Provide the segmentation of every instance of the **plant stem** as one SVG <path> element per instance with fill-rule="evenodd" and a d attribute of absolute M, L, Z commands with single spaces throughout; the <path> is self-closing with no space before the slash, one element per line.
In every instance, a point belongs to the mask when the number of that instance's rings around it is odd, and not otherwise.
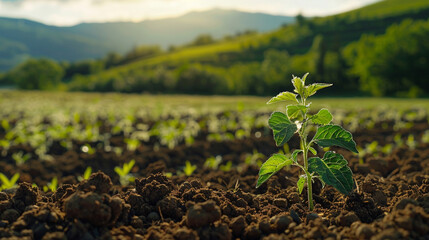
<path fill-rule="evenodd" d="M 307 177 L 307 181 L 308 199 L 308 206 L 310 211 L 312 211 L 314 207 L 313 203 L 312 192 L 312 175 L 309 173 L 308 168 L 308 150 L 310 146 L 311 143 L 307 143 L 307 136 L 305 132 L 307 124 L 307 115 L 305 111 L 303 114 L 303 119 L 301 131 L 300 130 L 301 146 L 303 151 L 304 169 L 305 173 Z M 305 99 L 306 98 L 302 99 L 302 104 L 305 105 L 306 103 Z"/>
<path fill-rule="evenodd" d="M 314 207 L 313 205 L 312 192 L 312 177 L 308 170 L 308 146 L 304 145 L 303 153 L 304 163 L 304 167 L 306 171 L 307 179 L 308 200 L 308 206 L 310 211 L 312 211 Z"/>

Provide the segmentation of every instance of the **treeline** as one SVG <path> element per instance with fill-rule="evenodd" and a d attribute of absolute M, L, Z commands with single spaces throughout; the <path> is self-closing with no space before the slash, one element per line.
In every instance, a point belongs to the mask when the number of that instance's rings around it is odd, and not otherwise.
<path fill-rule="evenodd" d="M 263 53 L 261 61 L 255 60 L 248 62 L 232 62 L 228 65 L 218 64 L 187 63 L 173 68 L 167 65 L 159 65 L 152 68 L 130 69 L 126 71 L 118 71 L 108 72 L 87 77 L 76 77 L 69 86 L 72 91 L 104 91 L 167 93 L 206 94 L 224 94 L 273 95 L 281 89 L 288 89 L 293 88 L 290 81 L 292 74 L 301 76 L 307 72 L 311 72 L 309 80 L 334 83 L 335 87 L 327 90 L 328 94 L 363 94 L 375 96 L 391 96 L 412 97 L 425 96 L 429 94 L 429 30 L 429 20 L 423 21 L 406 20 L 399 24 L 395 24 L 388 28 L 385 34 L 376 36 L 372 35 L 363 35 L 359 40 L 333 50 L 328 47 L 329 41 L 323 35 L 319 35 L 314 38 L 308 51 L 304 54 L 291 55 L 286 51 L 275 49 L 268 49 Z"/>
<path fill-rule="evenodd" d="M 353 25 L 355 30 L 363 26 L 361 22 L 348 19 L 331 18 L 322 22 L 318 19 L 310 20 L 297 16 L 297 24 L 284 27 L 278 31 L 270 34 L 258 43 L 244 46 L 240 52 L 222 53 L 203 60 L 183 62 L 178 64 L 164 63 L 133 68 L 131 63 L 165 54 L 167 53 L 156 46 L 148 46 L 136 47 L 123 56 L 112 53 L 107 55 L 104 59 L 83 61 L 74 63 L 58 63 L 45 59 L 31 59 L 1 77 L 2 83 L 13 83 L 23 89 L 53 89 L 60 88 L 72 91 L 95 91 L 99 92 L 150 93 L 216 94 L 227 95 L 275 95 L 279 90 L 293 88 L 290 81 L 292 74 L 301 76 L 310 71 L 309 81 L 327 82 L 334 83 L 335 87 L 326 92 L 333 95 L 365 94 L 376 96 L 405 96 L 410 97 L 427 96 L 429 92 L 429 20 L 405 20 L 399 23 L 390 24 L 400 18 L 376 20 L 376 24 L 370 28 L 369 34 L 350 33 Z M 212 44 L 216 41 L 208 35 L 202 35 L 186 46 L 172 47 L 167 51 L 176 51 L 180 48 Z M 248 32 L 249 37 L 256 33 Z M 420 11 L 417 16 L 423 17 Z M 386 29 L 387 23 L 391 26 Z"/>

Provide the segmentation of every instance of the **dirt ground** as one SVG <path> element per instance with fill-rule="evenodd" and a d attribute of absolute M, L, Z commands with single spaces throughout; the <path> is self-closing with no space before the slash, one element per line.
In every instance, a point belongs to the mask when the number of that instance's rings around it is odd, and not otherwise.
<path fill-rule="evenodd" d="M 17 167 L 9 157 L 0 162 L 2 172 L 10 175 L 18 170 L 21 174 L 20 183 L 17 188 L 0 192 L 0 239 L 221 239 L 429 239 L 429 144 L 419 144 L 414 150 L 405 145 L 394 149 L 390 154 L 366 155 L 361 162 L 358 157 L 342 149 L 334 149 L 344 155 L 353 171 L 358 188 L 347 197 L 327 185 L 324 189 L 318 180 L 313 185 L 315 208 L 312 212 L 307 211 L 306 188 L 300 196 L 297 191 L 296 183 L 300 173 L 298 168 L 283 169 L 259 188 L 255 188 L 259 170 L 257 166 L 243 164 L 246 155 L 255 149 L 267 156 L 278 151 L 271 136 L 253 137 L 233 141 L 213 142 L 205 141 L 204 132 L 191 146 L 181 144 L 173 149 L 161 147 L 157 150 L 152 143 L 143 144 L 134 152 L 124 152 L 119 158 L 115 153 L 99 150 L 91 155 L 80 152 L 80 147 L 85 143 L 74 142 L 73 149 L 68 150 L 55 143 L 50 151 L 54 161 L 32 160 Z M 361 129 L 353 133 L 359 147 L 375 140 L 382 146 L 392 141 L 397 131 L 375 127 L 371 130 Z M 113 168 L 135 158 L 136 164 L 132 171 L 137 177 L 134 184 L 124 187 L 119 185 L 119 179 Z M 221 154 L 224 163 L 231 161 L 234 165 L 230 171 L 210 170 L 202 166 L 206 158 Z M 55 176 L 59 177 L 60 186 L 55 193 L 45 193 L 31 186 L 31 182 L 43 186 Z M 197 165 L 197 169 L 192 176 L 176 175 L 177 171 L 183 167 L 186 160 Z M 417 136 L 429 128 L 427 122 L 415 124 L 411 129 L 403 130 L 402 135 L 412 133 Z M 87 166 L 100 171 L 91 175 L 90 179 L 79 182 L 76 178 L 81 175 Z M 116 136 L 111 139 L 112 146 L 124 146 L 123 138 Z M 18 146 L 9 151 L 35 152 L 30 147 Z M 298 140 L 294 137 L 290 143 L 290 149 L 298 148 Z M 172 177 L 165 177 L 166 172 L 174 173 Z M 253 132 L 262 131 L 254 128 Z"/>

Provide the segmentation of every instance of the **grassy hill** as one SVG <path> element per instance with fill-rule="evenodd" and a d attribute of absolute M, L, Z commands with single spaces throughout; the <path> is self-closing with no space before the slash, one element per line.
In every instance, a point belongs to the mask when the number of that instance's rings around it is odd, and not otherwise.
<path fill-rule="evenodd" d="M 9 69 L 18 63 L 29 57 L 47 57 L 59 60 L 69 60 L 73 61 L 88 58 L 99 57 L 105 54 L 108 50 L 106 45 L 95 40 L 81 35 L 68 32 L 59 27 L 50 26 L 35 22 L 23 19 L 0 18 L 0 71 Z"/>
<path fill-rule="evenodd" d="M 129 22 L 85 23 L 70 27 L 55 27 L 23 19 L 0 18 L 0 71 L 9 69 L 25 59 L 31 57 L 45 57 L 60 61 L 73 61 L 87 59 L 99 58 L 110 52 L 118 52 L 122 54 L 135 46 L 145 44 L 165 46 L 183 44 L 190 41 L 200 34 L 210 34 L 214 37 L 218 38 L 247 30 L 267 31 L 275 29 L 284 24 L 294 22 L 294 17 L 279 16 L 257 13 L 251 13 L 229 10 L 214 9 L 209 11 L 201 12 L 193 12 L 179 17 L 156 20 L 145 21 L 137 23 Z"/>
<path fill-rule="evenodd" d="M 215 38 L 221 38 L 227 35 L 231 35 L 248 30 L 254 30 L 262 32 L 270 31 L 279 27 L 283 24 L 288 24 L 294 22 L 294 17 L 278 16 L 260 13 L 252 13 L 221 9 L 212 9 L 212 10 L 197 12 L 191 12 L 180 17 L 170 18 L 155 20 L 149 20 L 137 23 L 129 22 L 105 23 L 84 23 L 68 28 L 69 31 L 93 37 L 98 40 L 107 41 L 113 46 L 115 51 L 122 52 L 128 51 L 132 46 L 145 44 L 152 45 L 156 44 L 165 49 L 171 45 L 179 45 L 187 43 L 191 41 L 197 36 L 201 34 L 209 34 Z"/>
<path fill-rule="evenodd" d="M 344 92 L 351 91 L 357 91 L 359 82 L 355 76 L 349 76 L 347 60 L 343 53 L 343 49 L 351 43 L 358 41 L 363 35 L 382 35 L 393 24 L 400 24 L 404 19 L 425 20 L 429 17 L 429 1 L 415 0 L 404 2 L 397 0 L 386 0 L 351 11 L 327 17 L 318 17 L 311 19 L 302 18 L 297 20 L 296 24 L 288 25 L 267 33 L 255 33 L 232 38 L 201 46 L 192 46 L 186 45 L 176 50 L 150 57 L 145 57 L 131 63 L 108 69 L 96 74 L 75 77 L 70 86 L 71 90 L 137 92 L 141 91 L 195 93 L 190 88 L 186 90 L 182 86 L 206 86 L 201 88 L 203 94 L 223 93 L 230 94 L 275 94 L 279 88 L 286 88 L 291 83 L 286 80 L 293 74 L 299 75 L 311 71 L 313 81 L 328 81 L 333 83 Z M 211 92 L 205 90 L 217 88 Z"/>
<path fill-rule="evenodd" d="M 305 54 L 311 48 L 314 38 L 318 35 L 323 35 L 326 39 L 327 48 L 337 50 L 351 42 L 358 40 L 364 34 L 380 34 L 384 33 L 387 27 L 394 23 L 398 23 L 407 18 L 420 19 L 426 19 L 429 14 L 429 1 L 425 0 L 414 0 L 405 2 L 400 0 L 385 0 L 354 10 L 336 15 L 308 20 L 301 24 L 290 25 L 268 33 L 253 34 L 202 46 L 195 46 L 185 47 L 173 52 L 149 58 L 142 59 L 133 63 L 108 70 L 99 76 L 108 75 L 113 72 L 124 71 L 129 71 L 135 68 L 141 68 L 164 64 L 170 66 L 176 66 L 184 62 L 197 62 L 205 64 L 222 65 L 228 65 L 235 62 L 242 61 L 248 62 L 255 61 L 259 61 L 263 59 L 263 53 L 268 49 L 278 49 L 287 52 L 292 55 L 299 54 Z M 223 57 L 228 55 L 229 58 Z"/>

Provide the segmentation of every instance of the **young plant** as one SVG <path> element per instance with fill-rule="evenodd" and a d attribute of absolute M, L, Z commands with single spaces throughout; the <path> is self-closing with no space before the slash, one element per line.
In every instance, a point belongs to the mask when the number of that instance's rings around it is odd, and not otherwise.
<path fill-rule="evenodd" d="M 85 171 L 83 175 L 84 176 L 78 176 L 78 179 L 81 183 L 84 180 L 88 180 L 92 173 L 92 168 L 89 166 L 88 166 Z"/>
<path fill-rule="evenodd" d="M 51 182 L 47 183 L 47 185 L 42 187 L 44 192 L 52 191 L 50 192 L 55 192 L 57 190 L 58 186 L 58 181 L 57 177 L 53 177 L 55 178 L 52 178 Z"/>
<path fill-rule="evenodd" d="M 292 165 L 298 166 L 302 169 L 304 174 L 300 176 L 297 184 L 299 193 L 301 193 L 306 182 L 308 193 L 308 204 L 309 210 L 313 210 L 312 182 L 314 178 L 319 178 L 323 184 L 327 184 L 331 185 L 343 194 L 349 194 L 355 187 L 351 170 L 348 166 L 347 160 L 341 155 L 332 151 L 326 152 L 322 158 L 317 157 L 317 151 L 311 145 L 316 144 L 323 148 L 324 147 L 339 146 L 351 151 L 357 153 L 356 144 L 353 140 L 351 133 L 347 131 L 338 125 L 330 124 L 332 120 L 332 114 L 326 109 L 321 109 L 317 114 L 311 115 L 309 113 L 310 104 L 307 100 L 319 90 L 330 86 L 333 84 L 317 83 L 306 86 L 305 83 L 308 73 L 301 78 L 293 77 L 292 83 L 295 88 L 294 93 L 290 92 L 282 92 L 267 102 L 269 104 L 285 101 L 289 101 L 294 103 L 286 107 L 286 113 L 280 112 L 274 112 L 270 117 L 268 122 L 270 127 L 273 131 L 274 139 L 277 146 L 281 146 L 288 142 L 295 133 L 298 133 L 300 140 L 300 148 L 293 151 L 290 157 L 282 154 L 275 154 L 268 159 L 260 168 L 257 188 L 285 166 Z M 317 128 L 315 135 L 309 142 L 307 138 L 309 133 L 310 126 L 316 126 Z M 309 151 L 315 155 L 316 157 L 307 158 Z M 302 161 L 297 160 L 300 153 L 302 156 Z"/>
<path fill-rule="evenodd" d="M 7 178 L 7 176 L 2 173 L 0 173 L 0 179 L 1 183 L 0 187 L 0 191 L 5 189 L 9 189 L 15 187 L 16 185 L 16 183 L 19 179 L 20 175 L 19 173 L 15 173 L 11 178 L 12 179 Z"/>
<path fill-rule="evenodd" d="M 28 153 L 24 155 L 25 154 L 21 151 L 17 153 L 13 153 L 12 156 L 13 160 L 15 161 L 17 165 L 21 165 L 31 158 L 31 154 Z"/>
<path fill-rule="evenodd" d="M 191 176 L 194 171 L 195 171 L 197 167 L 196 165 L 193 165 L 189 162 L 191 161 L 186 161 L 185 164 L 185 166 L 183 170 L 185 175 L 187 176 Z"/>
<path fill-rule="evenodd" d="M 207 159 L 206 160 L 204 164 L 204 166 L 210 169 L 217 170 L 219 166 L 222 161 L 222 156 L 219 155 L 215 157 L 211 157 Z"/>
<path fill-rule="evenodd" d="M 114 170 L 120 177 L 120 181 L 121 185 L 125 186 L 127 185 L 134 180 L 133 176 L 130 173 L 135 163 L 135 161 L 134 159 L 127 163 L 124 163 L 122 168 L 117 166 L 117 167 L 114 168 Z"/>

